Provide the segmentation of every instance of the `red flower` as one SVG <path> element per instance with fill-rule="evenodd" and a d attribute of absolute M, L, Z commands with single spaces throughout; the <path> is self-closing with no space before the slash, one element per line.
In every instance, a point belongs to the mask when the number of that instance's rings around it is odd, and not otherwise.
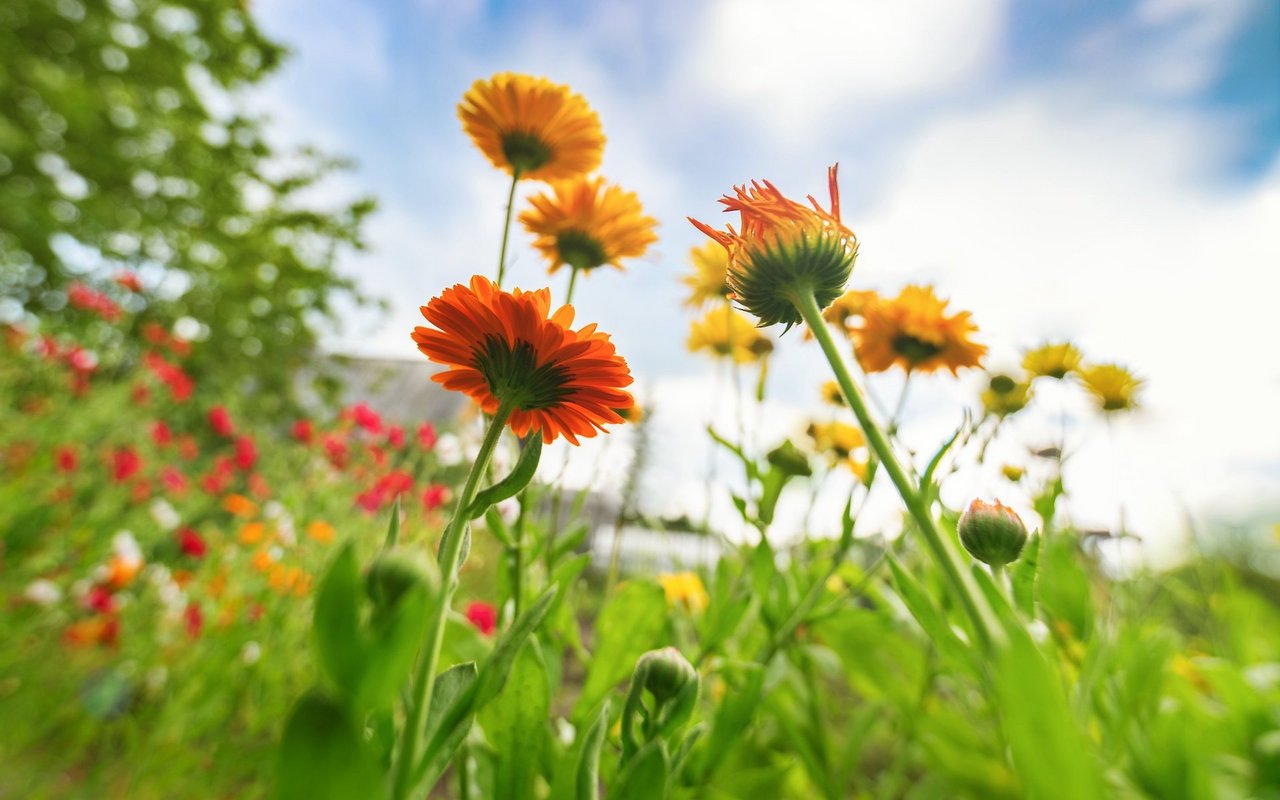
<path fill-rule="evenodd" d="M 157 323 L 153 322 L 147 322 L 142 327 L 142 335 L 147 342 L 154 345 L 161 346 L 167 343 L 169 339 L 169 335 L 165 328 Z"/>
<path fill-rule="evenodd" d="M 131 391 L 131 402 L 136 406 L 144 406 L 150 401 L 150 389 L 144 383 L 137 383 Z"/>
<path fill-rule="evenodd" d="M 188 527 L 183 527 L 178 531 L 177 536 L 181 550 L 184 554 L 198 559 L 204 557 L 207 551 L 207 543 L 198 532 Z"/>
<path fill-rule="evenodd" d="M 440 484 L 432 484 L 423 491 L 421 498 L 424 510 L 428 512 L 436 510 L 442 506 L 447 502 L 449 494 L 449 488 Z"/>
<path fill-rule="evenodd" d="M 312 441 L 314 433 L 311 421 L 306 419 L 299 419 L 292 425 L 292 435 L 298 441 L 308 445 Z"/>
<path fill-rule="evenodd" d="M 114 612 L 116 608 L 115 599 L 110 590 L 102 586 L 93 586 L 85 596 L 85 607 L 96 612 L 103 614 L 109 614 Z"/>
<path fill-rule="evenodd" d="M 419 426 L 417 433 L 417 437 L 420 447 L 425 450 L 429 451 L 433 449 L 437 441 L 437 435 L 433 425 L 429 421 Z"/>
<path fill-rule="evenodd" d="M 190 638 L 194 639 L 199 636 L 203 626 L 204 618 L 200 606 L 197 602 L 193 601 L 185 608 L 184 617 L 187 632 Z"/>
<path fill-rule="evenodd" d="M 141 283 L 137 275 L 131 271 L 125 270 L 118 273 L 114 276 L 114 281 L 123 288 L 135 293 L 140 293 L 143 291 Z"/>
<path fill-rule="evenodd" d="M 234 431 L 230 415 L 226 408 L 222 406 L 216 406 L 208 412 L 208 421 L 210 426 L 217 435 L 224 438 L 232 436 Z"/>
<path fill-rule="evenodd" d="M 189 435 L 182 435 L 177 441 L 179 454 L 182 459 L 187 461 L 194 460 L 199 454 L 199 448 L 193 436 Z"/>
<path fill-rule="evenodd" d="M 269 486 L 260 473 L 251 473 L 248 479 L 248 487 L 250 492 L 256 497 L 260 499 L 265 499 L 270 497 L 271 493 Z"/>
<path fill-rule="evenodd" d="M 361 428 L 370 434 L 379 434 L 382 430 L 382 421 L 379 414 L 365 403 L 358 403 L 348 409 L 344 416 L 348 416 Z"/>
<path fill-rule="evenodd" d="M 183 473 L 173 466 L 165 466 L 161 472 L 160 479 L 162 483 L 169 492 L 173 494 L 182 494 L 187 490 L 188 486 L 187 480 Z"/>
<path fill-rule="evenodd" d="M 389 426 L 387 434 L 387 444 L 394 449 L 398 450 L 403 448 L 406 440 L 403 426 Z"/>
<path fill-rule="evenodd" d="M 465 611 L 465 618 L 482 633 L 487 636 L 493 635 L 496 629 L 497 617 L 497 610 L 493 605 L 480 601 L 474 601 L 469 603 Z"/>
<path fill-rule="evenodd" d="M 116 482 L 123 482 L 138 472 L 142 465 L 141 459 L 131 447 L 125 447 L 113 451 L 111 455 L 111 464 L 113 477 Z"/>
<path fill-rule="evenodd" d="M 157 421 L 152 424 L 151 435 L 153 440 L 157 446 L 162 447 L 169 445 L 172 441 L 172 432 L 165 422 L 161 421 Z"/>
<path fill-rule="evenodd" d="M 68 365 L 78 373 L 83 374 L 91 373 L 96 369 L 98 362 L 96 357 L 90 352 L 78 346 L 75 346 L 65 354 Z"/>
<path fill-rule="evenodd" d="M 145 502 L 151 495 L 151 484 L 148 480 L 142 479 L 133 485 L 131 493 L 132 502 L 137 503 Z"/>
<path fill-rule="evenodd" d="M 372 513 L 377 512 L 382 506 L 387 499 L 385 491 L 380 485 L 373 488 L 356 496 L 356 503 L 359 507 L 367 512 Z"/>
<path fill-rule="evenodd" d="M 71 306 L 78 309 L 92 311 L 108 322 L 115 322 L 121 317 L 121 309 L 108 296 L 93 289 L 80 282 L 74 282 L 68 287 L 67 292 L 68 301 Z"/>
<path fill-rule="evenodd" d="M 235 443 L 235 462 L 237 467 L 242 471 L 248 471 L 252 469 L 258 458 L 256 447 L 251 437 L 243 436 L 237 439 Z"/>
<path fill-rule="evenodd" d="M 407 492 L 412 488 L 413 480 L 413 476 L 406 472 L 397 470 L 389 473 L 380 480 L 378 484 L 380 489 L 394 496 Z"/>
<path fill-rule="evenodd" d="M 335 436 L 330 435 L 323 438 L 323 445 L 330 463 L 336 468 L 341 469 L 345 468 L 348 456 L 348 447 L 345 441 Z"/>
<path fill-rule="evenodd" d="M 78 458 L 77 451 L 72 446 L 65 446 L 57 449 L 55 456 L 57 467 L 61 472 L 72 472 L 76 470 L 78 466 Z"/>
<path fill-rule="evenodd" d="M 184 402 L 190 398 L 194 388 L 194 381 L 177 365 L 169 362 L 156 353 L 148 352 L 143 356 L 144 364 L 157 379 L 166 384 L 173 399 L 177 402 Z"/>

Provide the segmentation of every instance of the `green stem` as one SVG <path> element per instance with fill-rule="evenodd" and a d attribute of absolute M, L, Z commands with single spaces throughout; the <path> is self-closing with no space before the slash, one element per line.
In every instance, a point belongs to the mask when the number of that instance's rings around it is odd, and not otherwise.
<path fill-rule="evenodd" d="M 570 267 L 571 271 L 564 304 L 568 304 L 571 303 L 575 288 L 578 275 L 580 271 L 578 268 L 571 265 Z"/>
<path fill-rule="evenodd" d="M 412 789 L 410 785 L 417 755 L 419 736 L 424 725 L 424 714 L 433 691 L 449 608 L 456 589 L 460 557 L 465 528 L 469 520 L 468 510 L 513 408 L 504 402 L 494 415 L 457 503 L 454 514 L 443 535 L 439 557 L 441 583 L 436 602 L 435 613 L 426 632 L 425 650 L 420 656 L 412 693 L 412 703 L 408 708 L 394 775 L 392 800 L 404 800 Z"/>
<path fill-rule="evenodd" d="M 821 310 L 811 289 L 794 293 L 791 299 L 821 347 L 848 402 L 874 451 L 914 519 L 932 555 L 967 612 L 979 642 L 985 648 L 991 644 L 991 633 L 988 624 L 989 610 L 980 604 L 975 589 L 969 585 L 944 540 L 923 494 L 899 462 L 885 433 L 871 417 L 863 394 L 853 380 L 821 315 Z"/>
<path fill-rule="evenodd" d="M 522 610 L 523 576 L 524 565 L 523 560 L 523 534 L 525 519 L 527 496 L 523 490 L 519 496 L 519 510 L 513 532 L 512 553 L 511 587 L 513 603 L 513 610 L 512 619 L 519 619 Z M 536 431 L 534 435 L 541 435 Z"/>
<path fill-rule="evenodd" d="M 498 268 L 497 285 L 501 288 L 505 276 L 506 266 L 506 259 L 512 215 L 514 204 L 514 198 L 518 182 L 520 178 L 520 172 L 519 168 L 513 168 L 512 179 L 507 202 Z"/>

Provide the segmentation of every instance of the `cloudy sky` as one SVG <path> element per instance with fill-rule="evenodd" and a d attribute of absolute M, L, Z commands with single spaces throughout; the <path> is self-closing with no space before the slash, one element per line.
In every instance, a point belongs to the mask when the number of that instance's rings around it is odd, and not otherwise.
<path fill-rule="evenodd" d="M 391 298 L 393 313 L 378 319 L 357 315 L 331 346 L 345 351 L 414 358 L 408 331 L 419 321 L 417 306 L 448 284 L 494 270 L 507 184 L 461 133 L 454 108 L 471 81 L 507 70 L 541 74 L 574 87 L 599 111 L 608 139 L 602 173 L 637 193 L 660 223 L 660 243 L 624 273 L 600 271 L 579 284 L 578 313 L 612 332 L 654 407 L 657 448 L 644 502 L 652 512 L 700 514 L 708 459 L 700 431 L 710 418 L 734 427 L 734 394 L 707 363 L 683 350 L 688 319 L 678 278 L 698 237 L 685 216 L 715 217 L 717 197 L 736 183 L 767 177 L 791 194 L 823 193 L 826 165 L 840 162 L 843 214 L 862 242 L 852 285 L 894 292 L 906 282 L 931 282 L 958 307 L 973 310 L 995 367 L 1015 365 L 1020 349 L 1048 338 L 1071 337 L 1094 359 L 1128 363 L 1149 381 L 1145 411 L 1108 428 L 1087 421 L 1086 405 L 1076 392 L 1044 392 L 1044 408 L 1072 412 L 1070 481 L 1078 523 L 1113 526 L 1122 494 L 1130 527 L 1156 542 L 1177 542 L 1185 520 L 1280 498 L 1280 364 L 1275 309 L 1280 292 L 1280 6 L 1266 0 L 1155 0 L 1011 2 L 1004 0 L 790 0 L 495 2 L 476 0 L 261 0 L 254 4 L 265 29 L 294 48 L 295 56 L 257 99 L 284 141 L 311 141 L 358 161 L 328 192 L 377 195 L 382 207 L 367 229 L 372 250 L 344 264 L 371 293 Z M 815 351 L 791 334 L 774 359 L 770 404 L 747 410 L 762 445 L 796 430 L 825 374 Z M 983 379 L 977 376 L 920 381 L 911 388 L 906 441 L 923 453 L 955 426 Z M 1056 428 L 1047 411 L 1022 423 L 995 451 L 1004 461 L 1025 462 L 1022 443 L 1047 444 Z M 992 475 L 961 475 L 943 493 L 956 505 L 978 492 L 1021 504 L 1026 499 Z M 628 443 L 625 435 L 577 454 L 576 475 L 605 474 Z M 525 287 L 546 285 L 545 269 L 518 228 L 512 276 Z M 873 387 L 891 402 L 899 386 L 891 376 Z"/>

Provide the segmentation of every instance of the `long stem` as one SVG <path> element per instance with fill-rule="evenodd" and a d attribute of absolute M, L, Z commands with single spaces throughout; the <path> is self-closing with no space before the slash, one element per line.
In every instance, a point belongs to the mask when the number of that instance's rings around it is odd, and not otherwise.
<path fill-rule="evenodd" d="M 880 426 L 871 418 L 863 394 L 853 380 L 821 315 L 821 310 L 811 289 L 793 294 L 792 301 L 819 343 L 849 404 L 873 449 L 914 519 L 932 554 L 970 618 L 976 636 L 984 648 L 990 645 L 991 637 L 987 617 L 990 612 L 980 605 L 976 593 L 966 580 L 940 533 L 928 503 L 898 460 L 889 441 Z"/>
<path fill-rule="evenodd" d="M 506 266 L 506 259 L 512 215 L 514 204 L 514 198 L 518 182 L 520 178 L 520 172 L 519 168 L 513 168 L 512 180 L 507 201 L 498 268 L 497 283 L 500 289 L 505 276 Z"/>
<path fill-rule="evenodd" d="M 567 304 L 571 303 L 578 275 L 580 271 L 578 268 L 571 265 L 570 267 L 571 271 L 565 299 L 563 303 Z"/>
<path fill-rule="evenodd" d="M 433 691 L 448 613 L 457 584 L 457 578 L 464 530 L 469 521 L 467 512 L 512 410 L 509 404 L 503 403 L 494 415 L 457 503 L 454 514 L 444 533 L 439 558 L 441 581 L 434 614 L 426 633 L 425 650 L 421 653 L 413 684 L 412 703 L 407 710 L 407 718 L 402 732 L 392 796 L 394 800 L 405 800 L 412 788 L 410 784 L 417 755 L 418 741 L 424 722 L 424 714 Z"/>

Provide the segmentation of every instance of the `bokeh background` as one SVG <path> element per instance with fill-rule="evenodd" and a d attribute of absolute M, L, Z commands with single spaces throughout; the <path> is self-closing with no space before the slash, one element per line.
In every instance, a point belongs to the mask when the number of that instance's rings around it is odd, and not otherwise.
<path fill-rule="evenodd" d="M 311 190 L 322 204 L 375 194 L 381 207 L 365 229 L 370 250 L 342 258 L 339 267 L 370 295 L 390 298 L 389 312 L 350 308 L 324 345 L 338 352 L 410 359 L 418 306 L 449 283 L 494 270 L 506 185 L 460 131 L 454 107 L 471 81 L 506 69 L 541 74 L 573 86 L 599 111 L 608 139 L 602 173 L 635 192 L 660 224 L 660 244 L 622 273 L 603 269 L 579 283 L 579 318 L 602 321 L 634 368 L 642 400 L 653 408 L 654 449 L 640 504 L 650 514 L 702 516 L 706 501 L 707 422 L 734 418 L 733 389 L 684 344 L 690 313 L 681 307 L 688 249 L 701 241 L 685 216 L 715 217 L 720 194 L 751 178 L 769 178 L 790 194 L 823 193 L 826 165 L 840 162 L 844 215 L 863 243 L 852 286 L 895 292 L 905 282 L 932 282 L 956 307 L 973 310 L 994 369 L 1017 366 L 1021 350 L 1047 339 L 1071 338 L 1095 359 L 1125 363 L 1148 381 L 1141 411 L 1108 427 L 1083 411 L 1084 399 L 1068 393 L 1041 404 L 1070 413 L 1072 508 L 1081 527 L 1115 527 L 1119 505 L 1156 560 L 1176 554 L 1192 525 L 1265 515 L 1280 496 L 1280 361 L 1274 353 L 1280 257 L 1280 6 L 1260 0 L 1141 0 L 1134 2 L 764 2 L 341 2 L 337 0 L 262 0 L 253 7 L 265 31 L 295 51 L 281 72 L 255 91 L 249 105 L 274 119 L 268 135 L 282 144 L 309 142 L 355 158 L 356 168 Z M 818 403 L 819 354 L 793 334 L 782 339 L 766 406 L 755 410 L 762 440 L 794 433 Z M 909 397 L 905 440 L 924 451 L 953 429 L 984 382 L 976 375 L 917 379 Z M 627 436 L 575 452 L 568 480 L 609 489 L 621 482 Z M 995 493 L 1016 506 L 1028 500 L 995 475 L 973 474 L 949 482 L 945 499 Z M 1060 419 L 1042 414 L 1021 420 L 1006 457 L 1016 462 L 1027 442 L 1056 440 Z M 546 286 L 545 268 L 518 227 L 512 273 L 518 286 Z M 888 493 L 869 510 L 893 526 L 897 517 Z M 736 517 L 725 495 L 711 519 L 728 527 Z M 892 399 L 901 378 L 885 375 L 872 387 Z M 563 293 L 564 272 L 549 284 Z"/>

